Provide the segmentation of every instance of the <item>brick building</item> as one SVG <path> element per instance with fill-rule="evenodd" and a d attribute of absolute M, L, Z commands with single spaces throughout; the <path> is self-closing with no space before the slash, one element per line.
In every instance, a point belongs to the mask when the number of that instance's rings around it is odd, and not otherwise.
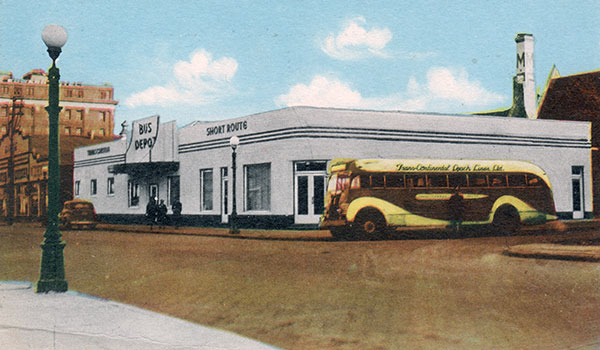
<path fill-rule="evenodd" d="M 48 142 L 48 114 L 45 108 L 48 104 L 47 74 L 39 68 L 26 73 L 21 79 L 14 79 L 11 72 L 0 72 L 0 217 L 30 218 L 44 217 L 46 213 L 47 194 Z M 61 82 L 60 89 L 60 144 L 61 202 L 73 198 L 73 151 L 75 147 L 113 140 L 114 114 L 117 102 L 114 98 L 114 88 L 109 84 L 97 86 L 79 83 Z M 9 211 L 13 211 L 13 215 L 8 215 Z"/>
<path fill-rule="evenodd" d="M 93 85 L 85 85 L 81 83 L 61 82 L 60 91 L 60 104 L 63 108 L 60 114 L 60 125 L 61 135 L 90 136 L 111 136 L 114 128 L 114 114 L 117 102 L 114 98 L 114 88 L 109 84 L 97 86 Z M 34 69 L 26 74 L 20 79 L 14 79 L 12 72 L 0 72 L 0 136 L 7 133 L 7 121 L 11 116 L 15 102 L 19 104 L 19 112 L 21 112 L 20 129 L 23 135 L 48 135 L 48 115 L 45 109 L 48 99 L 48 90 L 46 73 L 40 69 Z"/>

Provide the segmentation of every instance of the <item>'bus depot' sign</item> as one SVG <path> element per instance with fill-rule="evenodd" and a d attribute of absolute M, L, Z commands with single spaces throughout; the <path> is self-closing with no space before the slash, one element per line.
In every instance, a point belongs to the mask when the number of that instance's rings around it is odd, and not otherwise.
<path fill-rule="evenodd" d="M 132 138 L 127 151 L 127 162 L 146 162 L 151 161 L 151 151 L 155 144 L 157 139 L 159 126 L 159 116 L 155 115 L 141 120 L 134 121 L 132 127 Z"/>

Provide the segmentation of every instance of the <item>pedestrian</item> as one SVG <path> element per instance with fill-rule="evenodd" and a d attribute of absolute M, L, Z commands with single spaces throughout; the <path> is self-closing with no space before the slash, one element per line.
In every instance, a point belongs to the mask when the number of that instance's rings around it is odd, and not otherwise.
<path fill-rule="evenodd" d="M 449 199 L 449 211 L 451 224 L 451 228 L 457 233 L 460 231 L 461 226 L 464 219 L 464 212 L 465 208 L 464 197 L 460 191 L 460 187 L 456 186 L 452 195 Z"/>
<path fill-rule="evenodd" d="M 172 205 L 173 220 L 173 224 L 174 222 L 176 228 L 178 228 L 180 224 L 180 221 L 182 209 L 182 205 L 180 201 L 179 200 L 175 200 Z"/>
<path fill-rule="evenodd" d="M 161 228 L 165 225 L 166 225 L 168 220 L 167 213 L 168 210 L 166 205 L 162 199 L 161 198 L 159 206 L 158 207 L 158 218 L 157 218 L 159 226 Z"/>
<path fill-rule="evenodd" d="M 149 225 L 150 225 L 150 229 L 152 230 L 153 226 L 156 222 L 157 219 L 158 209 L 156 202 L 156 199 L 152 197 L 149 201 L 146 207 L 146 219 Z"/>

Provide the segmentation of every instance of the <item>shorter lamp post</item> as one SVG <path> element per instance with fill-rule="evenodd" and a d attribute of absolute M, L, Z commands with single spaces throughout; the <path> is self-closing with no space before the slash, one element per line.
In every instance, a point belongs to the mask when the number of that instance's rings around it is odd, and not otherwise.
<path fill-rule="evenodd" d="M 240 232 L 237 226 L 237 218 L 236 201 L 237 203 L 236 194 L 236 150 L 240 142 L 238 136 L 232 136 L 229 141 L 229 143 L 232 149 L 232 210 L 231 215 L 229 219 L 230 228 L 229 233 L 233 234 L 237 234 Z"/>
<path fill-rule="evenodd" d="M 62 27 L 53 23 L 45 27 L 42 33 L 42 39 L 48 48 L 48 52 L 53 62 L 48 73 L 48 106 L 46 107 L 49 117 L 48 156 L 48 184 L 47 188 L 48 198 L 47 214 L 48 222 L 43 241 L 41 245 L 42 253 L 40 275 L 36 290 L 39 294 L 51 291 L 58 292 L 67 292 L 68 286 L 65 275 L 63 249 L 66 243 L 61 240 L 61 233 L 59 227 L 58 216 L 60 209 L 60 170 L 59 139 L 59 112 L 63 108 L 59 106 L 59 83 L 60 75 L 55 63 L 61 52 L 61 48 L 67 41 L 67 31 Z"/>

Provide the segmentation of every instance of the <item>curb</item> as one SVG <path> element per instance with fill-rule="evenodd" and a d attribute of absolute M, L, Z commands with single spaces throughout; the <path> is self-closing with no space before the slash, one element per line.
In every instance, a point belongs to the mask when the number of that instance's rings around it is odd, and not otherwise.
<path fill-rule="evenodd" d="M 588 246 L 566 245 L 546 243 L 540 244 L 531 244 L 519 245 L 508 248 L 503 251 L 504 255 L 516 257 L 545 259 L 568 260 L 594 262 L 600 261 L 600 246 Z"/>

